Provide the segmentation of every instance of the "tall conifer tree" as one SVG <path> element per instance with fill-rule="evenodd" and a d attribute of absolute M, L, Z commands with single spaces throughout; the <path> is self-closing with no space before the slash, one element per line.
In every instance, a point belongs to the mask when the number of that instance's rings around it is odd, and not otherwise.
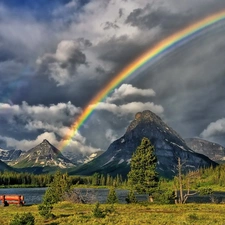
<path fill-rule="evenodd" d="M 141 142 L 140 146 L 138 146 L 136 150 L 133 154 L 132 156 L 130 165 L 131 169 L 128 175 L 128 180 L 129 182 L 135 190 L 139 193 L 145 193 L 149 195 L 150 196 L 157 190 L 159 182 L 158 174 L 156 171 L 157 159 L 156 157 L 154 148 L 149 139 L 144 137 Z"/>

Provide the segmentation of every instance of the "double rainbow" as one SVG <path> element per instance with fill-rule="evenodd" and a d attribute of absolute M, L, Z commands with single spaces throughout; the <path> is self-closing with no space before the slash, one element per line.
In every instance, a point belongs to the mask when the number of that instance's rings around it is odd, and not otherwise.
<path fill-rule="evenodd" d="M 78 117 L 72 125 L 69 132 L 63 139 L 60 143 L 59 149 L 62 150 L 68 145 L 70 141 L 82 125 L 90 116 L 96 108 L 99 102 L 103 101 L 107 96 L 107 95 L 127 78 L 144 65 L 151 62 L 168 51 L 175 48 L 184 41 L 194 36 L 206 28 L 219 22 L 225 19 L 225 10 L 223 10 L 194 23 L 170 36 L 163 40 L 158 43 L 141 55 L 127 66 L 118 74 L 100 91 L 94 96 L 84 109 L 80 116 Z"/>

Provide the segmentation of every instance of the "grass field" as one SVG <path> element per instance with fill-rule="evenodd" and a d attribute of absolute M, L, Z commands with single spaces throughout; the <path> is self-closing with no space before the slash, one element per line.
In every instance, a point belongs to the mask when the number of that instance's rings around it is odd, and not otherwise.
<path fill-rule="evenodd" d="M 73 225 L 80 224 L 101 225 L 99 224 L 112 225 L 116 224 L 123 225 L 137 225 L 141 224 L 164 225 L 164 224 L 171 225 L 176 225 L 199 224 L 210 225 L 214 224 L 225 225 L 225 204 L 196 204 L 174 205 L 149 205 L 129 204 L 131 205 L 123 204 L 115 204 L 114 207 L 115 211 L 104 218 L 94 218 L 92 211 L 96 205 L 84 204 L 75 204 L 67 202 L 62 202 L 54 206 L 53 212 L 56 217 L 55 219 L 48 220 L 44 220 L 38 213 L 37 205 L 20 207 L 12 205 L 0 208 L 0 225 L 8 225 L 16 213 L 31 212 L 35 217 L 36 225 L 43 225 L 47 224 L 52 225 Z M 103 203 L 99 208 L 103 209 L 107 207 L 110 208 L 111 206 Z"/>

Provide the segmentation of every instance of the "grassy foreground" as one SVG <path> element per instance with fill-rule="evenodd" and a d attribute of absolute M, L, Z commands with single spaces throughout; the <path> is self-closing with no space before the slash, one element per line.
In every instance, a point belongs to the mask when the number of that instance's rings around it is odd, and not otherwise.
<path fill-rule="evenodd" d="M 151 224 L 156 225 L 173 225 L 177 224 L 181 225 L 194 224 L 192 225 L 199 224 L 209 225 L 214 224 L 225 225 L 225 205 L 221 204 L 197 204 L 175 205 L 148 205 L 146 206 L 137 204 L 114 204 L 115 211 L 104 218 L 95 218 L 92 213 L 92 211 L 95 205 L 85 204 L 75 204 L 67 202 L 62 202 L 55 205 L 53 211 L 57 218 L 50 220 L 44 220 L 38 213 L 37 205 L 20 207 L 11 205 L 7 207 L 0 207 L 0 225 L 8 225 L 16 213 L 31 212 L 35 217 L 36 225 L 43 225 L 47 224 L 56 225 L 67 225 L 86 224 L 95 225 L 106 224 L 113 225 L 115 224 L 126 225 Z M 102 204 L 100 208 L 110 207 L 110 205 Z"/>

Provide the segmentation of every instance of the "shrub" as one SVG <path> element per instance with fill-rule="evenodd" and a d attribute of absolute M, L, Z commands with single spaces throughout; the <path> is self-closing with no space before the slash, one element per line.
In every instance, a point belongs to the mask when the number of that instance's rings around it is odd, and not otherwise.
<path fill-rule="evenodd" d="M 163 204 L 167 204 L 174 203 L 175 195 L 174 191 L 170 190 L 166 190 L 168 191 L 160 192 L 156 192 L 153 194 L 154 202 L 154 203 Z"/>
<path fill-rule="evenodd" d="M 116 212 L 116 211 L 113 205 L 109 206 L 111 207 L 106 207 L 103 209 L 100 208 L 100 204 L 98 201 L 95 205 L 95 206 L 92 212 L 93 212 L 93 216 L 97 218 L 104 218 L 105 216 Z"/>
<path fill-rule="evenodd" d="M 199 188 L 199 190 L 198 190 L 200 195 L 212 195 L 213 194 L 213 190 L 210 188 L 206 188 L 202 187 L 204 188 Z"/>
<path fill-rule="evenodd" d="M 111 214 L 116 212 L 116 211 L 113 204 L 109 205 L 111 206 L 105 208 L 104 210 L 106 215 Z"/>
<path fill-rule="evenodd" d="M 10 225 L 34 225 L 35 223 L 35 219 L 33 215 L 29 212 L 28 213 L 24 213 L 20 215 L 18 214 L 15 215 L 13 219 L 10 223 Z"/>
<path fill-rule="evenodd" d="M 92 212 L 93 212 L 93 216 L 97 218 L 104 218 L 105 216 L 106 215 L 104 210 L 100 208 L 100 204 L 98 201 L 95 205 L 95 206 Z"/>
<path fill-rule="evenodd" d="M 131 203 L 137 203 L 137 200 L 133 190 L 130 190 L 128 193 L 127 197 L 125 199 L 128 204 Z"/>
<path fill-rule="evenodd" d="M 51 218 L 55 215 L 52 214 L 53 205 L 52 207 L 52 204 L 44 203 L 38 206 L 39 214 L 46 219 Z"/>
<path fill-rule="evenodd" d="M 113 204 L 118 202 L 118 198 L 116 194 L 115 188 L 113 186 L 109 191 L 109 193 L 107 197 L 107 203 L 109 204 Z"/>

